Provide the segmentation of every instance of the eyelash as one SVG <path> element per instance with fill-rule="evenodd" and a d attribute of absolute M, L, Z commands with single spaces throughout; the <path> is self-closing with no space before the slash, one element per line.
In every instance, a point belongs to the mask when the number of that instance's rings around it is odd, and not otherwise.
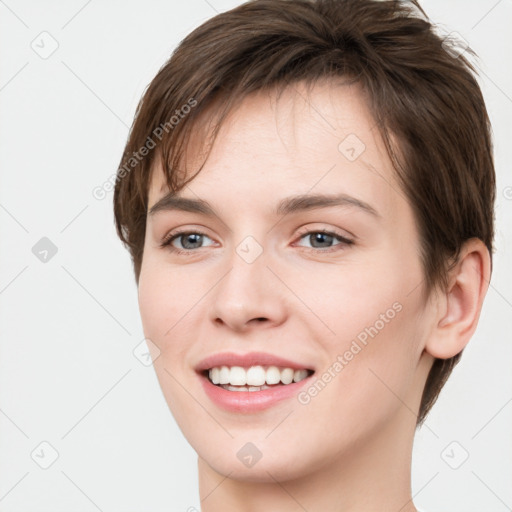
<path fill-rule="evenodd" d="M 210 238 L 207 234 L 199 231 L 193 231 L 181 230 L 179 231 L 175 231 L 168 234 L 164 237 L 160 244 L 160 248 L 166 248 L 176 254 L 180 254 L 190 256 L 200 248 L 192 249 L 180 249 L 171 245 L 173 241 L 181 236 L 193 234 L 203 236 Z M 344 249 L 335 249 L 339 246 L 349 246 L 354 244 L 354 241 L 347 238 L 333 231 L 325 230 L 307 230 L 305 229 L 298 233 L 300 239 L 304 238 L 307 235 L 317 234 L 319 233 L 333 237 L 342 242 L 332 247 L 326 248 L 304 248 L 315 252 L 317 251 L 324 252 L 332 252 Z"/>

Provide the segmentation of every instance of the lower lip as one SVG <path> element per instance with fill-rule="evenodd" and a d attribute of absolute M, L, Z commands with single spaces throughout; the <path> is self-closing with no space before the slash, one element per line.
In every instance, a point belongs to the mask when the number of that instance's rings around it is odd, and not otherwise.
<path fill-rule="evenodd" d="M 200 375 L 203 388 L 208 397 L 217 405 L 225 409 L 233 412 L 250 413 L 260 411 L 270 407 L 282 401 L 296 396 L 300 388 L 310 381 L 312 375 L 298 382 L 285 385 L 281 385 L 258 391 L 230 391 L 212 383 L 206 376 Z"/>

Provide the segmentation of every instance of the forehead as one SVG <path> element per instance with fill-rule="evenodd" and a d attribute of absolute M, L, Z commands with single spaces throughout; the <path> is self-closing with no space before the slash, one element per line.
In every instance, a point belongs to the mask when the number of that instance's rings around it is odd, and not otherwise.
<path fill-rule="evenodd" d="M 316 192 L 327 192 L 335 188 L 355 191 L 379 203 L 383 209 L 390 209 L 395 201 L 405 201 L 395 178 L 392 165 L 375 122 L 367 107 L 364 95 L 358 86 L 319 82 L 309 90 L 300 82 L 287 87 L 278 98 L 273 91 L 259 91 L 248 96 L 224 120 L 204 167 L 189 184 L 207 195 L 218 194 L 219 200 L 235 193 L 249 193 L 253 199 L 258 191 L 269 197 L 274 194 L 303 193 L 314 187 Z M 205 155 L 202 143 L 206 138 L 213 117 L 210 109 L 202 113 L 193 137 L 188 141 L 186 161 L 189 176 L 198 169 Z M 153 170 L 149 196 L 149 207 L 168 191 L 161 166 L 157 164 Z"/>

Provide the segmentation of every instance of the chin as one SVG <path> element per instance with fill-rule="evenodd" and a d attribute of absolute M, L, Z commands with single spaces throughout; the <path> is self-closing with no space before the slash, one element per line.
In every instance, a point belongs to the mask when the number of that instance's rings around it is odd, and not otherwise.
<path fill-rule="evenodd" d="M 296 444 L 284 447 L 282 443 L 278 446 L 268 442 L 258 442 L 252 443 L 239 437 L 224 444 L 218 444 L 214 447 L 210 446 L 193 447 L 203 461 L 218 474 L 240 481 L 267 483 L 283 482 L 302 478 L 317 470 L 329 461 L 325 457 L 320 457 L 317 450 L 313 453 L 306 453 L 303 448 L 298 452 Z"/>

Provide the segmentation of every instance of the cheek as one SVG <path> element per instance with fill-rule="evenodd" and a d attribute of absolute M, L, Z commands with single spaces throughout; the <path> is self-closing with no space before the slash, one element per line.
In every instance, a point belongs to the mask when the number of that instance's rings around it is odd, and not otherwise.
<path fill-rule="evenodd" d="M 170 320 L 168 316 L 172 306 L 167 299 L 168 288 L 165 282 L 158 278 L 158 269 L 148 263 L 144 262 L 141 269 L 141 273 L 139 279 L 138 296 L 139 308 L 145 335 L 150 338 L 155 337 L 160 338 L 165 331 L 166 320 Z"/>
<path fill-rule="evenodd" d="M 198 287 L 192 275 L 181 270 L 175 271 L 167 265 L 148 254 L 143 262 L 139 279 L 138 294 L 138 303 L 145 334 L 149 337 L 151 335 L 160 340 L 169 337 L 175 324 L 198 299 Z"/>
<path fill-rule="evenodd" d="M 159 349 L 159 356 L 154 362 L 154 367 L 162 384 L 169 390 L 174 389 L 173 382 L 166 373 L 166 369 L 174 374 L 184 372 L 189 362 L 187 355 L 190 349 L 190 333 L 197 333 L 201 322 L 198 312 L 203 305 L 202 298 L 205 291 L 199 275 L 182 268 L 172 268 L 167 262 L 149 256 L 143 263 L 139 280 L 138 297 L 140 315 L 145 337 L 151 340 Z"/>
<path fill-rule="evenodd" d="M 190 402 L 189 397 L 180 384 L 185 365 L 187 344 L 179 341 L 186 338 L 186 333 L 194 329 L 193 320 L 193 315 L 186 315 L 197 300 L 198 289 L 191 284 L 191 280 L 182 272 L 172 272 L 169 267 L 148 257 L 143 263 L 139 280 L 138 296 L 139 308 L 145 337 L 151 340 L 159 349 L 158 357 L 153 361 L 153 367 L 169 407 L 175 417 L 180 418 L 195 417 L 198 411 L 193 411 L 193 406 Z"/>
<path fill-rule="evenodd" d="M 360 313 L 358 320 L 348 317 L 335 325 L 338 335 L 335 341 L 324 347 L 328 352 L 327 363 L 317 375 L 317 379 L 298 396 L 297 417 L 314 418 L 314 424 L 310 425 L 311 437 L 318 440 L 324 436 L 330 440 L 314 446 L 315 453 L 322 458 L 329 458 L 334 445 L 341 450 L 353 445 L 359 440 L 370 440 L 397 414 L 410 415 L 415 406 L 412 386 L 416 367 L 414 351 L 414 334 L 416 327 L 410 315 L 413 309 L 409 303 L 401 302 L 402 308 L 390 309 L 394 313 L 388 313 L 388 323 L 370 316 Z M 277 444 L 290 442 L 289 436 L 295 436 L 295 432 L 290 433 L 283 430 L 274 440 Z M 296 443 L 301 446 L 304 441 L 297 433 Z M 386 308 L 376 308 L 385 314 Z"/>
<path fill-rule="evenodd" d="M 377 408 L 390 406 L 389 402 L 400 403 L 392 392 L 405 396 L 414 373 L 417 356 L 426 325 L 421 321 L 424 305 L 420 296 L 422 276 L 422 269 L 417 259 L 390 250 L 373 259 L 335 272 L 316 273 L 314 281 L 310 281 L 309 291 L 305 280 L 298 289 L 298 294 L 302 294 L 322 321 L 314 320 L 319 327 L 314 329 L 322 334 L 322 348 L 326 354 L 324 370 L 328 388 L 331 400 L 337 400 L 337 393 L 341 393 L 338 403 L 352 412 L 361 410 L 360 405 L 375 403 Z"/>
<path fill-rule="evenodd" d="M 294 292 L 309 308 L 316 317 L 313 322 L 314 328 L 328 346 L 342 348 L 347 341 L 359 337 L 363 341 L 370 337 L 370 332 L 378 332 L 379 337 L 385 337 L 384 333 L 391 333 L 402 320 L 404 308 L 414 306 L 413 302 L 418 295 L 409 293 L 422 281 L 421 269 L 416 262 L 402 263 L 400 255 L 382 251 L 380 254 L 373 254 L 371 258 L 354 259 L 343 265 L 335 266 L 331 265 L 317 266 L 309 272 L 303 272 L 301 277 L 289 274 L 289 280 L 293 285 Z"/>

